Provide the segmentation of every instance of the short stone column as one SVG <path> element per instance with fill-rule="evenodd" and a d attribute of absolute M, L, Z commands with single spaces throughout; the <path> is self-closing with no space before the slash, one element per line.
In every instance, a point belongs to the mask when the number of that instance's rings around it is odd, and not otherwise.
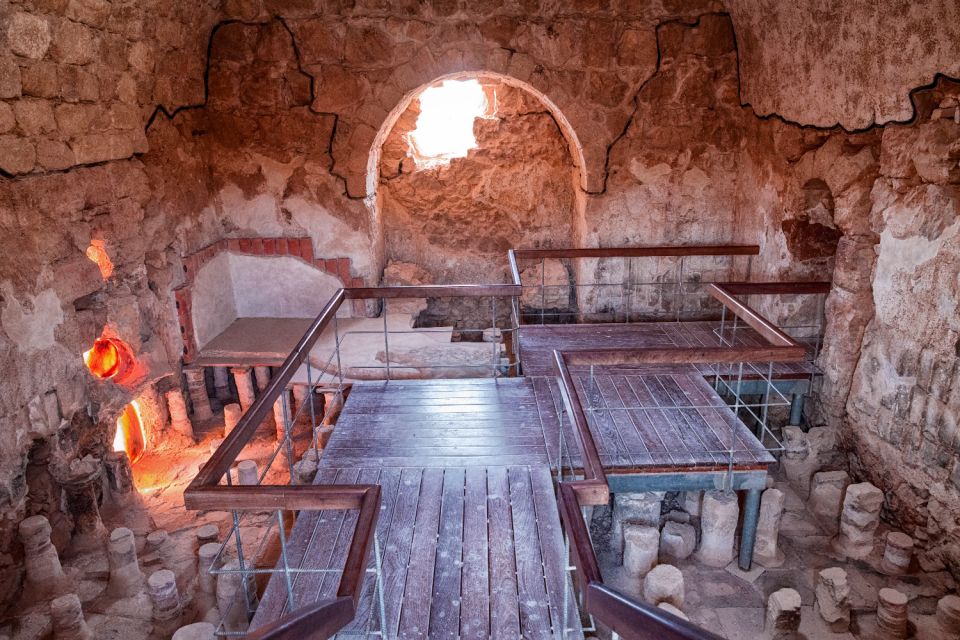
<path fill-rule="evenodd" d="M 231 399 L 231 395 L 229 381 L 229 371 L 227 367 L 218 366 L 213 368 L 215 396 L 221 403 L 226 403 Z"/>
<path fill-rule="evenodd" d="M 50 605 L 50 612 L 56 640 L 93 640 L 94 636 L 86 622 L 79 597 L 75 594 L 67 594 L 54 599 Z"/>
<path fill-rule="evenodd" d="M 259 474 L 256 462 L 252 460 L 243 460 L 237 463 L 237 467 L 238 484 L 243 485 L 257 485 L 259 478 Z"/>
<path fill-rule="evenodd" d="M 220 532 L 219 527 L 215 524 L 209 523 L 199 527 L 196 531 L 196 536 L 198 544 L 198 548 L 208 543 L 219 542 Z"/>
<path fill-rule="evenodd" d="M 26 573 L 26 582 L 32 598 L 39 600 L 61 593 L 66 586 L 66 578 L 56 549 L 52 544 L 50 538 L 52 529 L 47 518 L 41 515 L 35 515 L 22 520 L 17 528 L 24 548 L 24 562 Z"/>
<path fill-rule="evenodd" d="M 960 637 L 960 597 L 951 594 L 943 597 L 938 601 L 936 613 L 936 619 L 939 626 L 948 637 Z"/>
<path fill-rule="evenodd" d="M 701 508 L 703 496 L 703 491 L 686 491 L 683 495 L 683 499 L 682 508 L 693 518 L 699 518 L 701 514 Z"/>
<path fill-rule="evenodd" d="M 881 570 L 885 573 L 892 575 L 902 575 L 908 572 L 912 558 L 914 546 L 914 540 L 909 536 L 901 532 L 889 532 L 886 537 L 886 541 L 883 558 L 881 562 Z"/>
<path fill-rule="evenodd" d="M 215 631 L 215 625 L 208 622 L 199 622 L 181 627 L 172 635 L 172 640 L 216 640 Z"/>
<path fill-rule="evenodd" d="M 765 637 L 770 639 L 790 637 L 798 631 L 801 620 L 801 596 L 795 589 L 785 588 L 772 593 L 769 597 L 767 603 L 764 630 Z"/>
<path fill-rule="evenodd" d="M 883 503 L 883 492 L 869 482 L 850 485 L 846 490 L 841 517 L 838 537 L 834 539 L 834 548 L 846 557 L 858 559 L 868 556 L 872 551 L 874 544 L 874 535 L 879 522 L 880 511 Z"/>
<path fill-rule="evenodd" d="M 631 523 L 624 523 L 623 528 L 624 545 L 623 556 L 623 566 L 627 574 L 636 578 L 645 576 L 657 563 L 660 535 L 658 529 L 641 524 Z"/>
<path fill-rule="evenodd" d="M 115 598 L 123 598 L 135 596 L 141 589 L 144 576 L 138 562 L 136 550 L 136 541 L 133 533 L 130 529 L 123 527 L 112 530 L 108 544 L 108 557 L 110 572 L 108 591 Z"/>
<path fill-rule="evenodd" d="M 244 413 L 240 405 L 236 403 L 225 404 L 223 413 L 224 417 L 224 437 L 228 436 L 236 427 Z"/>
<path fill-rule="evenodd" d="M 850 478 L 846 471 L 821 471 L 813 475 L 812 480 L 809 503 L 811 511 L 823 524 L 831 528 L 834 533 L 837 527 L 845 491 L 850 482 Z"/>
<path fill-rule="evenodd" d="M 618 493 L 614 495 L 614 500 L 611 531 L 611 546 L 618 551 L 622 553 L 624 544 L 623 533 L 623 527 L 627 524 L 638 524 L 659 529 L 660 523 L 661 508 L 664 492 L 636 492 L 634 493 Z"/>
<path fill-rule="evenodd" d="M 238 572 L 219 573 L 216 590 L 217 607 L 222 617 L 224 629 L 231 632 L 242 632 L 247 629 L 249 622 L 248 612 L 255 605 L 247 599 L 253 592 L 254 585 L 245 575 Z M 224 564 L 223 569 L 229 571 L 240 571 L 239 561 L 234 560 Z M 246 579 L 247 591 L 243 588 Z"/>
<path fill-rule="evenodd" d="M 850 606 L 849 597 L 850 589 L 847 579 L 846 571 L 838 567 L 832 567 L 819 571 L 816 589 L 816 597 L 815 610 L 827 624 L 834 633 L 846 632 L 849 628 L 850 620 Z"/>
<path fill-rule="evenodd" d="M 183 372 L 187 382 L 188 391 L 190 395 L 193 411 L 194 418 L 200 421 L 207 421 L 213 418 L 213 414 L 210 405 L 206 386 L 204 368 L 184 368 Z"/>
<path fill-rule="evenodd" d="M 220 549 L 220 543 L 210 542 L 202 545 L 198 551 L 198 585 L 203 592 L 213 595 L 216 593 L 216 589 L 217 575 L 212 573 L 211 570 L 219 569 L 222 564 L 222 556 L 219 555 Z"/>
<path fill-rule="evenodd" d="M 878 628 L 893 638 L 906 638 L 908 634 L 908 613 L 907 609 L 908 597 L 902 592 L 889 588 L 879 589 L 878 596 L 877 621 Z"/>
<path fill-rule="evenodd" d="M 174 547 L 172 542 L 170 541 L 168 532 L 162 529 L 158 529 L 149 533 L 146 538 L 145 550 L 149 552 L 155 552 L 162 562 L 164 567 L 172 570 L 174 566 Z"/>
<path fill-rule="evenodd" d="M 256 396 L 254 386 L 253 377 L 249 367 L 235 367 L 230 369 L 234 377 L 238 395 L 239 403 L 244 413 L 250 408 L 254 402 Z"/>
<path fill-rule="evenodd" d="M 302 485 L 307 485 L 312 484 L 318 469 L 319 457 L 317 454 L 317 450 L 311 447 L 305 453 L 301 460 L 294 464 L 292 473 L 295 484 Z"/>
<path fill-rule="evenodd" d="M 269 366 L 254 366 L 254 375 L 256 383 L 256 388 L 258 393 L 262 393 L 266 389 L 270 382 L 271 378 L 271 371 Z"/>
<path fill-rule="evenodd" d="M 689 621 L 688 616 L 678 608 L 667 602 L 662 602 L 656 606 L 667 612 L 684 620 Z"/>
<path fill-rule="evenodd" d="M 137 496 L 133 476 L 132 469 L 128 454 L 124 451 L 112 451 L 105 454 L 104 466 L 110 493 L 116 503 L 123 505 L 135 500 Z"/>
<path fill-rule="evenodd" d="M 172 430 L 186 437 L 193 439 L 194 435 L 193 426 L 188 414 L 185 400 L 183 394 L 179 388 L 169 390 L 165 394 L 170 420 L 170 425 Z"/>
<path fill-rule="evenodd" d="M 283 440 L 285 436 L 287 419 L 292 415 L 289 399 L 289 391 L 283 390 L 275 402 L 273 408 L 274 419 L 276 428 L 276 437 L 278 442 Z M 292 423 L 290 427 L 292 430 Z"/>
<path fill-rule="evenodd" d="M 303 384 L 293 384 L 291 387 L 294 403 L 292 410 L 292 415 L 297 415 L 298 410 L 300 419 L 310 418 L 310 408 L 306 406 L 309 401 L 310 393 L 307 385 Z M 319 414 L 316 407 L 315 412 Z"/>
<path fill-rule="evenodd" d="M 152 573 L 148 579 L 148 592 L 152 606 L 152 617 L 156 626 L 171 631 L 179 626 L 182 608 L 175 575 L 170 569 L 162 569 Z"/>
<path fill-rule="evenodd" d="M 324 400 L 322 423 L 323 425 L 328 426 L 335 424 L 344 403 L 342 394 L 337 392 L 323 392 Z"/>
<path fill-rule="evenodd" d="M 685 596 L 684 582 L 682 572 L 674 566 L 666 564 L 662 564 L 655 567 L 645 575 L 643 586 L 643 597 L 646 602 L 655 606 L 665 602 L 670 604 L 678 609 L 682 610 L 684 606 Z"/>
<path fill-rule="evenodd" d="M 66 507 L 74 522 L 74 533 L 71 545 L 75 551 L 85 551 L 102 547 L 106 533 L 99 510 L 97 490 L 100 485 L 102 468 L 99 461 L 87 455 L 84 459 L 73 459 L 67 467 L 58 468 L 58 480 L 63 488 L 66 499 Z"/>
<path fill-rule="evenodd" d="M 700 547 L 696 554 L 697 560 L 708 566 L 722 568 L 731 562 L 734 556 L 735 533 L 739 514 L 739 508 L 736 494 L 732 492 L 710 491 L 704 494 L 701 516 L 701 536 Z"/>
<path fill-rule="evenodd" d="M 782 430 L 784 450 L 780 464 L 788 481 L 805 500 L 809 495 L 811 479 L 816 462 L 815 457 L 811 455 L 810 446 L 807 434 L 800 428 L 795 426 L 785 426 Z"/>
<path fill-rule="evenodd" d="M 668 563 L 686 559 L 693 553 L 696 547 L 696 529 L 690 524 L 668 521 L 660 533 L 659 557 L 661 562 Z"/>
<path fill-rule="evenodd" d="M 784 555 L 778 546 L 779 532 L 785 501 L 785 494 L 776 488 L 769 488 L 762 493 L 755 543 L 752 560 L 767 568 L 773 568 L 781 566 L 785 560 Z"/>

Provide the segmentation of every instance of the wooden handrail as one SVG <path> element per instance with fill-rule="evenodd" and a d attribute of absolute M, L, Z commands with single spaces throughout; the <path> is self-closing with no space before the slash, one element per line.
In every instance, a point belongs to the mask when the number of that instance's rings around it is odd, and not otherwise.
<path fill-rule="evenodd" d="M 717 286 L 732 295 L 769 295 L 792 294 L 800 295 L 805 294 L 813 295 L 830 293 L 832 286 L 830 282 L 818 281 L 808 282 L 733 282 L 717 283 Z"/>
<path fill-rule="evenodd" d="M 721 285 L 709 284 L 707 289 L 711 296 L 719 301 L 752 328 L 764 337 L 772 346 L 785 347 L 796 347 L 801 346 L 776 326 L 748 305 L 734 297 L 730 292 Z"/>
<path fill-rule="evenodd" d="M 541 249 L 515 249 L 511 251 L 515 259 L 570 258 L 652 257 L 718 256 L 759 255 L 759 245 L 662 245 L 660 246 L 638 247 L 579 248 Z"/>
<path fill-rule="evenodd" d="M 246 636 L 266 640 L 302 638 L 324 639 L 333 635 L 354 618 L 356 614 L 367 562 L 373 542 L 380 508 L 380 486 L 373 485 L 221 485 L 220 481 L 266 418 L 273 415 L 273 406 L 323 333 L 333 320 L 345 300 L 444 297 L 513 297 L 520 294 L 520 287 L 515 285 L 431 285 L 419 286 L 342 288 L 332 296 L 276 372 L 267 387 L 203 466 L 184 492 L 185 507 L 194 510 L 359 510 L 358 517 L 335 599 L 300 609 Z"/>

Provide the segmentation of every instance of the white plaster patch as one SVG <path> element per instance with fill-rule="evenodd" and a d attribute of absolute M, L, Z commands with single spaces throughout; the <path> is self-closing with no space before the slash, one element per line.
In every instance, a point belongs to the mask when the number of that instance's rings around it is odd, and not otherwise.
<path fill-rule="evenodd" d="M 665 163 L 660 163 L 648 167 L 640 161 L 632 158 L 629 169 L 631 174 L 639 183 L 649 183 L 668 182 L 662 178 L 670 175 L 672 171 L 671 166 Z"/>
<path fill-rule="evenodd" d="M 338 289 L 342 286 L 340 280 L 296 258 L 287 256 L 252 256 L 237 254 L 229 254 L 230 272 L 233 283 L 235 309 L 238 317 L 263 317 L 314 318 Z"/>
<path fill-rule="evenodd" d="M 234 288 L 230 265 L 230 254 L 225 252 L 219 254 L 203 266 L 196 275 L 191 291 L 194 332 L 198 347 L 201 348 L 230 325 L 237 317 L 237 310 L 234 298 Z"/>
<path fill-rule="evenodd" d="M 15 296 L 11 282 L 4 282 L 3 287 L 5 302 L 0 314 L 0 321 L 5 332 L 17 346 L 19 352 L 26 354 L 46 349 L 55 345 L 54 331 L 64 320 L 60 301 L 53 289 L 45 289 L 36 296 L 25 295 L 29 302 L 24 306 Z"/>
<path fill-rule="evenodd" d="M 260 194 L 251 199 L 246 199 L 241 189 L 231 183 L 219 191 L 219 196 L 223 210 L 227 215 L 232 224 L 241 230 L 254 232 L 253 235 L 261 236 L 282 235 L 285 228 L 280 219 L 277 206 L 277 197 L 271 193 Z"/>
<path fill-rule="evenodd" d="M 896 237 L 891 229 L 885 229 L 881 235 L 878 251 L 878 257 L 874 282 L 874 298 L 879 314 L 884 308 L 884 300 L 891 296 L 900 296 L 901 292 L 896 281 L 898 275 L 913 276 L 920 267 L 936 257 L 944 243 L 953 238 L 960 229 L 960 221 L 956 221 L 935 239 L 931 240 L 918 236 L 900 239 Z M 891 305 L 893 309 L 899 305 Z"/>
<path fill-rule="evenodd" d="M 373 261 L 373 242 L 366 232 L 353 229 L 339 218 L 329 213 L 324 207 L 297 197 L 291 197 L 283 201 L 284 208 L 291 214 L 293 222 L 304 229 L 314 241 L 315 256 L 329 258 L 347 256 L 351 257 L 353 270 L 358 274 L 373 276 L 371 272 Z"/>

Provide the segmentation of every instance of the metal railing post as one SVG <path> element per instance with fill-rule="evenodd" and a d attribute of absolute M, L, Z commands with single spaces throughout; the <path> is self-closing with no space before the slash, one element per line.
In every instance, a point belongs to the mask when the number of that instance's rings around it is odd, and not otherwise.
<path fill-rule="evenodd" d="M 387 302 L 386 298 L 381 298 L 383 321 L 385 351 L 386 371 L 388 382 L 391 378 L 390 358 L 388 332 L 389 334 L 388 321 L 388 315 Z"/>

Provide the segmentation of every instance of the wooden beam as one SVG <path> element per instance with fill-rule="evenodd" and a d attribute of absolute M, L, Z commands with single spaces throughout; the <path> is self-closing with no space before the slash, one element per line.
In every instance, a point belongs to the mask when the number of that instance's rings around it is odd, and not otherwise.
<path fill-rule="evenodd" d="M 353 599 L 346 597 L 337 597 L 298 609 L 274 622 L 244 635 L 245 640 L 324 640 L 331 637 L 352 620 L 356 612 Z"/>
<path fill-rule="evenodd" d="M 337 592 L 338 597 L 351 597 L 355 610 L 359 605 L 359 601 L 362 591 L 362 585 L 366 572 L 367 560 L 374 541 L 377 521 L 380 509 L 380 485 L 370 485 L 363 496 L 360 511 L 347 557 L 344 566 Z"/>
<path fill-rule="evenodd" d="M 793 362 L 806 360 L 806 350 L 802 345 L 794 344 L 789 346 L 751 347 L 658 348 L 563 350 L 562 355 L 566 366 L 605 366 L 651 364 L 770 362 Z"/>
<path fill-rule="evenodd" d="M 722 640 L 722 638 L 703 628 L 654 606 L 637 601 L 600 582 L 594 582 L 587 586 L 585 597 L 585 610 L 627 640 Z"/>
<path fill-rule="evenodd" d="M 554 350 L 554 366 L 558 376 L 559 388 L 564 405 L 576 433 L 580 447 L 585 479 L 600 482 L 605 488 L 606 484 L 605 473 L 583 409 L 572 378 L 567 368 L 564 358 L 564 353 Z"/>
<path fill-rule="evenodd" d="M 193 510 L 328 510 L 360 509 L 371 485 L 216 485 L 203 487 L 193 487 L 183 495 L 186 508 Z"/>
<path fill-rule="evenodd" d="M 774 295 L 787 294 L 806 295 L 829 294 L 832 286 L 830 282 L 816 281 L 818 282 L 746 282 L 716 283 L 721 288 L 732 295 Z"/>
<path fill-rule="evenodd" d="M 632 247 L 539 249 L 519 249 L 511 250 L 516 259 L 571 258 L 604 258 L 627 257 L 667 257 L 759 255 L 759 245 L 701 245 L 665 246 Z"/>
<path fill-rule="evenodd" d="M 764 337 L 771 345 L 783 347 L 795 347 L 799 345 L 791 338 L 749 306 L 736 298 L 721 286 L 709 283 L 708 288 L 710 295 L 722 303 L 736 315 Z"/>
<path fill-rule="evenodd" d="M 451 285 L 405 286 L 349 288 L 345 290 L 346 299 L 363 299 L 432 298 L 463 297 L 510 297 L 522 295 L 519 285 L 507 284 L 479 284 L 477 285 Z"/>

